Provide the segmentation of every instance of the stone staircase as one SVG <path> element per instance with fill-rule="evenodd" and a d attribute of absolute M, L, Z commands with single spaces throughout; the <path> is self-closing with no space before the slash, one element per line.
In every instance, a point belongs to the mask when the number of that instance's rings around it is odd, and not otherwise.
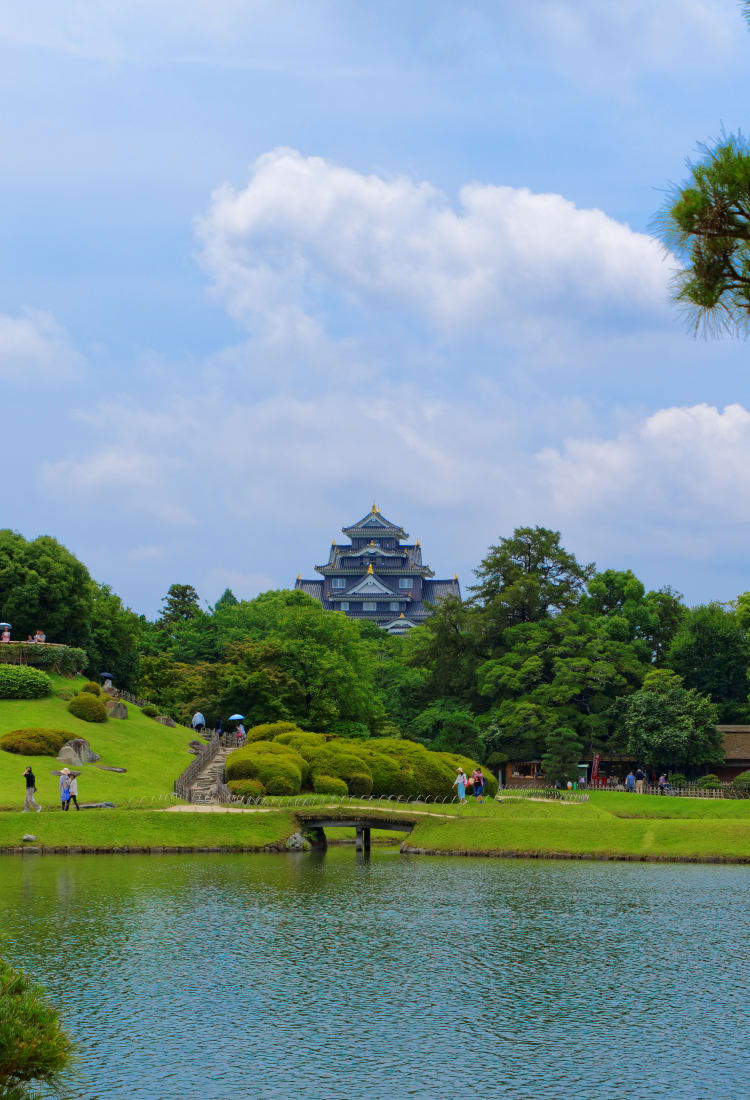
<path fill-rule="evenodd" d="M 233 750 L 233 746 L 222 746 L 213 757 L 190 783 L 190 802 L 217 802 L 221 801 L 218 789 L 223 782 L 225 763 L 228 756 Z"/>

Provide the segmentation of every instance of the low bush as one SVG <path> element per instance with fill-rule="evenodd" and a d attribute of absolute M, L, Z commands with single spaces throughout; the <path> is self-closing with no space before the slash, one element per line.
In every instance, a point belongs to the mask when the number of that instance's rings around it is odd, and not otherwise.
<path fill-rule="evenodd" d="M 102 694 L 100 685 L 93 681 L 88 681 L 83 684 L 80 690 L 91 694 L 98 697 Z"/>
<path fill-rule="evenodd" d="M 40 698 L 50 694 L 52 685 L 49 676 L 44 672 L 38 669 L 23 665 L 14 665 L 0 664 L 0 699 L 25 699 Z"/>
<path fill-rule="evenodd" d="M 141 712 L 144 715 L 148 717 L 155 718 L 157 717 L 159 713 L 158 709 L 155 705 L 151 704 L 147 704 L 142 707 Z"/>
<path fill-rule="evenodd" d="M 34 727 L 9 731 L 0 738 L 0 749 L 7 752 L 28 756 L 56 756 L 60 749 L 72 736 L 70 732 L 54 729 Z"/>
<path fill-rule="evenodd" d="M 106 707 L 102 700 L 88 693 L 82 692 L 73 699 L 68 705 L 68 711 L 76 717 L 84 721 L 98 723 L 107 721 Z"/>
<path fill-rule="evenodd" d="M 750 791 L 750 770 L 745 770 L 733 779 L 733 784 L 737 789 L 745 791 Z"/>
<path fill-rule="evenodd" d="M 301 732 L 295 723 L 283 721 L 260 724 L 252 727 L 247 731 L 246 738 L 247 743 L 259 741 L 271 741 L 277 738 L 279 735 L 294 731 Z"/>
<path fill-rule="evenodd" d="M 256 798 L 261 797 L 266 794 L 266 789 L 261 781 L 250 778 L 249 779 L 233 780 L 227 784 L 232 793 L 238 797 L 245 798 Z"/>
<path fill-rule="evenodd" d="M 347 782 L 348 793 L 355 796 L 365 797 L 371 795 L 373 788 L 373 777 L 368 773 L 362 772 L 352 773 Z"/>
<path fill-rule="evenodd" d="M 687 786 L 688 782 L 686 775 L 684 773 L 674 772 L 676 773 L 669 773 L 668 780 L 671 786 L 678 787 L 682 787 Z"/>
<path fill-rule="evenodd" d="M 336 777 L 323 774 L 316 774 L 313 778 L 313 789 L 315 793 L 345 796 L 348 792 L 347 783 Z"/>
<path fill-rule="evenodd" d="M 699 778 L 696 783 L 696 786 L 703 789 L 719 788 L 723 786 L 723 782 L 714 773 L 710 773 Z"/>
<path fill-rule="evenodd" d="M 307 778 L 308 770 L 307 762 L 290 747 L 272 742 L 256 742 L 242 747 L 229 755 L 226 764 L 227 780 L 258 779 L 263 784 L 268 794 L 297 794 L 301 791 L 303 772 Z"/>

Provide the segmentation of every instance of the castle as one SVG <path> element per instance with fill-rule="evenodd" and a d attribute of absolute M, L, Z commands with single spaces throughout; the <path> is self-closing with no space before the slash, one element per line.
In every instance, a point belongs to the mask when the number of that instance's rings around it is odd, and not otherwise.
<path fill-rule="evenodd" d="M 338 546 L 333 540 L 327 564 L 315 566 L 315 571 L 323 576 L 322 580 L 297 578 L 295 586 L 320 601 L 325 609 L 345 612 L 348 617 L 369 620 L 392 634 L 403 634 L 426 619 L 432 611 L 431 606 L 448 596 L 461 597 L 457 574 L 450 580 L 435 580 L 433 571 L 423 563 L 420 541 L 407 544 L 408 535 L 401 527 L 387 520 L 374 503 L 371 512 L 354 524 L 341 530 L 351 540 L 349 545 Z"/>

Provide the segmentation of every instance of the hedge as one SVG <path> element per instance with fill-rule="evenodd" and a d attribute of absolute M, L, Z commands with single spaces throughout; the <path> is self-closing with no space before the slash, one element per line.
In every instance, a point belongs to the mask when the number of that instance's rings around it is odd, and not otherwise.
<path fill-rule="evenodd" d="M 232 793 L 238 797 L 245 798 L 256 798 L 261 797 L 266 794 L 266 790 L 263 784 L 257 779 L 248 778 L 244 779 L 232 780 L 227 784 Z"/>
<path fill-rule="evenodd" d="M 0 669 L 0 699 L 25 699 L 40 698 L 50 694 L 52 686 L 49 676 L 44 672 L 30 666 L 1 664 Z"/>
<path fill-rule="evenodd" d="M 345 796 L 349 793 L 346 782 L 336 777 L 320 774 L 313 776 L 313 789 L 315 793 Z"/>
<path fill-rule="evenodd" d="M 36 643 L 12 643 L 10 644 L 0 644 L 0 664 L 21 664 L 51 671 L 65 675 L 72 675 L 78 672 L 88 664 L 87 652 L 82 648 L 59 645 L 48 645 Z"/>
<path fill-rule="evenodd" d="M 68 711 L 76 717 L 85 721 L 99 723 L 107 721 L 106 707 L 102 700 L 86 692 L 82 692 L 73 699 L 68 705 Z"/>
<path fill-rule="evenodd" d="M 297 731 L 298 727 L 293 722 L 279 721 L 278 722 L 261 724 L 251 727 L 246 734 L 246 742 L 249 743 L 259 741 L 272 741 L 281 734 L 293 731 Z"/>
<path fill-rule="evenodd" d="M 68 731 L 37 727 L 12 730 L 5 733 L 0 739 L 0 749 L 6 752 L 30 756 L 56 756 L 64 744 L 71 739 L 72 734 Z"/>

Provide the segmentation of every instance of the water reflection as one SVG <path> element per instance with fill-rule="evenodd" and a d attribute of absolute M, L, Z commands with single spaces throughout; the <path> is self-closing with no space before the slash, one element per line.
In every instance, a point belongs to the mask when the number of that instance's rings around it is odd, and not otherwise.
<path fill-rule="evenodd" d="M 96 1097 L 193 1098 L 262 1097 L 349 1098 L 453 1096 L 468 1090 L 522 1100 L 574 1095 L 607 1098 L 742 1096 L 748 1069 L 746 995 L 750 967 L 746 954 L 748 870 L 744 868 L 469 860 L 412 859 L 375 848 L 371 857 L 334 847 L 324 855 L 28 857 L 2 860 L 5 956 L 27 967 L 52 990 L 81 1046 L 81 1063 L 66 1095 L 72 1100 Z"/>

